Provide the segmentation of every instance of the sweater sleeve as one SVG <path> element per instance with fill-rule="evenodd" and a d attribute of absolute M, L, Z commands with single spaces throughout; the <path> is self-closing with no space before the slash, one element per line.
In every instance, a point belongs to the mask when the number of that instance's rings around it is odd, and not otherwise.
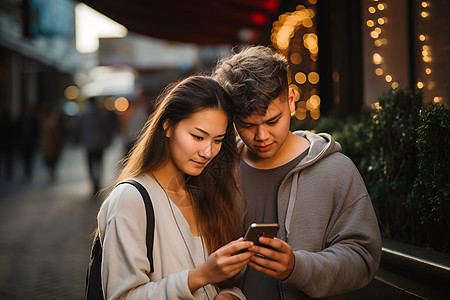
<path fill-rule="evenodd" d="M 295 248 L 300 250 L 294 251 L 295 265 L 293 272 L 284 282 L 291 284 L 311 297 L 326 297 L 344 294 L 350 291 L 358 289 L 366 285 L 376 275 L 381 255 L 381 239 L 378 225 L 371 201 L 359 172 L 350 161 L 345 159 L 335 162 L 336 169 L 327 171 L 318 170 L 326 175 L 322 181 L 323 185 L 335 188 L 322 188 L 316 194 L 312 193 L 308 194 L 311 202 L 304 206 L 308 218 L 315 219 L 308 224 L 304 223 L 298 224 L 303 230 L 303 234 L 310 234 L 316 236 L 316 240 L 309 240 L 309 246 Z M 326 206 L 324 199 L 332 199 Z M 314 203 L 323 203 L 312 208 Z M 342 176 L 345 172 L 351 176 Z"/>
<path fill-rule="evenodd" d="M 227 293 L 232 295 L 236 297 L 241 300 L 246 300 L 246 298 L 242 291 L 238 287 L 234 287 L 232 288 L 221 290 L 219 294 L 227 294 Z"/>
<path fill-rule="evenodd" d="M 373 211 L 367 206 L 371 202 L 366 198 L 360 200 L 343 214 L 335 226 L 341 228 L 340 232 L 335 231 L 332 235 L 333 239 L 329 245 L 321 251 L 317 252 L 302 250 L 294 251 L 295 261 L 294 270 L 285 282 L 295 286 L 312 298 L 339 295 L 365 286 L 376 274 L 380 259 L 381 244 L 377 225 L 375 217 L 367 213 Z"/>
<path fill-rule="evenodd" d="M 189 270 L 184 270 L 170 275 L 158 281 L 150 281 L 149 275 L 150 265 L 147 257 L 146 240 L 146 225 L 145 206 L 138 192 L 132 188 L 124 188 L 120 187 L 115 204 L 110 205 L 105 213 L 104 233 L 99 232 L 103 242 L 102 273 L 102 283 L 105 299 L 195 299 L 188 286 L 188 276 Z"/>

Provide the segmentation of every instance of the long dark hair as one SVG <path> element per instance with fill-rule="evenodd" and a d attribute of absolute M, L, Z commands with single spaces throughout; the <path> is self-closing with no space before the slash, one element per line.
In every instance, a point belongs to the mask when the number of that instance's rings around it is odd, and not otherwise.
<path fill-rule="evenodd" d="M 209 108 L 215 108 L 223 110 L 228 115 L 228 123 L 226 133 L 220 150 L 216 157 L 208 164 L 199 176 L 186 176 L 185 184 L 193 202 L 193 208 L 209 254 L 239 236 L 239 224 L 236 214 L 236 205 L 235 201 L 238 191 L 234 175 L 238 161 L 236 141 L 236 136 L 233 125 L 233 112 L 231 102 L 228 95 L 218 83 L 210 77 L 204 76 L 191 76 L 177 83 L 171 84 L 158 99 L 157 108 L 147 121 L 136 144 L 125 159 L 123 169 L 117 180 L 119 182 L 125 179 L 142 175 L 156 169 L 166 162 L 169 157 L 169 146 L 166 137 L 166 131 L 176 126 L 180 121 L 189 117 L 194 113 Z M 165 130 L 163 124 L 167 121 L 169 125 Z"/>

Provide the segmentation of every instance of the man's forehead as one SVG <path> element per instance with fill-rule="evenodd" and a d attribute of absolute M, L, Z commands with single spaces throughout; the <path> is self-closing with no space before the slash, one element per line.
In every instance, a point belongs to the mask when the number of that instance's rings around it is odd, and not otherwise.
<path fill-rule="evenodd" d="M 275 98 L 269 105 L 267 109 L 264 113 L 256 112 L 256 111 L 249 116 L 247 117 L 242 118 L 238 118 L 238 121 L 242 123 L 248 123 L 263 122 L 271 119 L 278 116 L 282 110 L 283 108 L 283 102 L 282 100 L 281 102 L 279 98 Z"/>

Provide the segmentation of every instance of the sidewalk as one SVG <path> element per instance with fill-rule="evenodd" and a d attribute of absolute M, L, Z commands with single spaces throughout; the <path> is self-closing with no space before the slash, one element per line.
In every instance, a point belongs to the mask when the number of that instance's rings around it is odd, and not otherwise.
<path fill-rule="evenodd" d="M 90 235 L 96 227 L 96 215 L 103 198 L 92 199 L 84 153 L 78 146 L 68 145 L 65 149 L 58 167 L 58 179 L 54 182 L 50 181 L 42 163 L 38 158 L 35 164 L 34 176 L 29 183 L 18 177 L 6 185 L 3 181 L 0 186 L 0 299 L 82 299 L 84 295 L 85 279 L 91 244 Z M 111 147 L 105 152 L 103 186 L 111 184 L 117 174 L 118 162 L 123 154 L 121 141 L 117 138 Z"/>

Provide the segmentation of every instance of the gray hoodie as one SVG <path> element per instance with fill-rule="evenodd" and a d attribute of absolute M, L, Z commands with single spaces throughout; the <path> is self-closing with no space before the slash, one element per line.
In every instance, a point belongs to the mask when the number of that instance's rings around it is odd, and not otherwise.
<path fill-rule="evenodd" d="M 362 178 L 352 161 L 340 152 L 342 147 L 327 133 L 316 134 L 306 131 L 293 132 L 309 140 L 310 144 L 309 153 L 283 180 L 278 191 L 278 217 L 280 229 L 277 237 L 289 243 L 294 253 L 295 267 L 289 277 L 281 282 L 282 299 L 303 299 L 336 296 L 363 287 L 375 276 L 379 265 L 381 253 L 381 239 L 378 225 L 371 201 Z"/>

